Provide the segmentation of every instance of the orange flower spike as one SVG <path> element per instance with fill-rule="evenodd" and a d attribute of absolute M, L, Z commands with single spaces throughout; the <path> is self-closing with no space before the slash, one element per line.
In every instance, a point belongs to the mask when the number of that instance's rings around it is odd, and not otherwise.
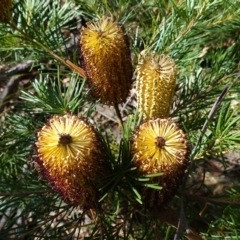
<path fill-rule="evenodd" d="M 98 192 L 93 183 L 98 180 L 108 172 L 108 168 L 106 167 L 105 156 L 101 143 L 96 133 L 90 125 L 85 120 L 72 115 L 66 115 L 62 116 L 53 116 L 45 126 L 38 132 L 38 140 L 36 144 L 38 153 L 38 157 L 34 160 L 39 164 L 42 173 L 56 191 L 60 193 L 67 202 L 87 208 L 93 207 L 99 201 L 97 200 Z"/>
<path fill-rule="evenodd" d="M 141 58 L 138 65 L 136 69 L 136 75 L 137 83 L 136 87 L 137 91 L 137 99 L 138 111 L 143 113 L 143 119 L 149 119 L 153 117 L 167 117 L 169 116 L 174 94 L 176 84 L 177 70 L 176 66 L 174 62 L 169 56 L 150 52 Z"/>
<path fill-rule="evenodd" d="M 10 20 L 11 12 L 10 12 L 12 5 L 12 1 L 10 0 L 1 0 L 0 3 L 0 11 L 1 9 L 0 18 L 0 22 L 4 23 L 9 21 Z"/>
<path fill-rule="evenodd" d="M 127 35 L 124 33 L 123 26 L 107 17 L 99 19 L 92 23 L 87 23 L 87 27 L 82 27 L 80 36 L 81 58 L 86 75 L 92 87 L 92 91 L 94 96 L 99 99 L 105 104 L 118 104 L 124 102 L 128 96 L 132 80 L 132 73 L 133 75 L 131 60 L 131 54 Z"/>
<path fill-rule="evenodd" d="M 187 166 L 188 158 L 188 146 L 186 136 L 176 123 L 169 119 L 162 119 L 159 118 L 148 120 L 140 125 L 133 135 L 132 140 L 132 155 L 135 156 L 134 161 L 134 165 L 137 166 L 138 171 L 142 174 L 163 173 L 163 176 L 153 179 L 154 182 L 157 182 L 164 188 L 160 191 L 145 189 L 146 196 L 145 194 L 146 200 L 151 199 L 148 205 L 152 206 L 155 204 L 160 205 L 170 199 L 171 199 L 181 182 L 185 170 Z"/>

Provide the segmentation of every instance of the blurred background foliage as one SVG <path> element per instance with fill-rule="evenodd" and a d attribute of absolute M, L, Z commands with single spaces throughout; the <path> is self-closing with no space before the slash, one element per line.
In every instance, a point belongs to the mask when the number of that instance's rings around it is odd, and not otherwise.
<path fill-rule="evenodd" d="M 0 132 L 0 239 L 175 239 L 181 239 L 181 232 L 189 228 L 196 232 L 195 238 L 185 232 L 182 239 L 240 239 L 240 196 L 239 192 L 240 136 L 240 84 L 239 75 L 240 43 L 240 16 L 239 1 L 215 0 L 179 0 L 143 1 L 113 0 L 105 1 L 91 0 L 87 1 L 77 0 L 15 0 L 12 5 L 10 22 L 0 24 L 0 109 L 1 113 Z M 169 54 L 177 63 L 179 72 L 174 102 L 171 116 L 178 121 L 187 133 L 191 149 L 190 166 L 187 175 L 188 179 L 175 197 L 166 207 L 160 216 L 149 215 L 145 210 L 128 204 L 128 200 L 121 191 L 106 197 L 106 208 L 104 213 L 85 211 L 65 204 L 44 179 L 40 179 L 31 160 L 35 153 L 35 142 L 38 131 L 52 114 L 62 114 L 69 112 L 85 116 L 101 131 L 109 150 L 110 157 L 117 162 L 115 167 L 120 169 L 129 152 L 127 143 L 133 130 L 138 123 L 134 117 L 128 117 L 135 113 L 136 105 L 134 83 L 127 102 L 120 106 L 121 113 L 129 131 L 123 136 L 113 109 L 91 98 L 85 79 L 78 75 L 66 60 L 80 67 L 79 28 L 87 22 L 104 15 L 110 16 L 123 24 L 129 36 L 131 44 L 133 67 L 137 64 L 139 54 L 144 50 L 151 50 L 161 53 Z M 131 187 L 130 179 L 131 172 L 124 176 L 120 175 L 123 180 L 121 184 L 122 189 Z M 184 227 L 178 226 L 178 219 L 185 223 Z M 219 105 L 212 109 L 216 100 Z"/>

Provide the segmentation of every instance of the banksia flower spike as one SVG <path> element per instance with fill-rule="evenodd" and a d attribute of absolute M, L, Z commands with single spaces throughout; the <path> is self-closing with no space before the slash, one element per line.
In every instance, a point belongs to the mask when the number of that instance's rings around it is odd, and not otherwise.
<path fill-rule="evenodd" d="M 123 26 L 107 17 L 101 18 L 92 23 L 87 23 L 87 27 L 82 27 L 81 30 L 80 38 L 81 58 L 86 75 L 92 87 L 94 97 L 100 99 L 103 104 L 118 104 L 125 101 L 129 93 L 132 76 L 131 54 L 127 35 L 124 32 Z"/>
<path fill-rule="evenodd" d="M 84 120 L 72 115 L 65 115 L 63 116 L 53 116 L 45 126 L 38 132 L 38 140 L 36 144 L 38 153 L 38 156 L 35 160 L 40 167 L 41 173 L 49 181 L 53 188 L 62 195 L 65 201 L 78 206 L 89 208 L 96 206 L 98 199 L 98 192 L 94 184 L 109 171 L 105 161 L 105 156 L 98 136 L 91 126 Z"/>
<path fill-rule="evenodd" d="M 159 183 L 162 188 L 161 190 L 154 190 L 147 188 L 143 190 L 143 200 L 149 207 L 162 205 L 168 201 L 174 196 L 175 192 L 180 184 L 185 170 L 187 166 L 188 152 L 188 146 L 186 136 L 180 128 L 170 119 L 162 119 L 159 118 L 146 121 L 140 125 L 133 135 L 132 142 L 132 155 L 135 155 L 134 164 L 141 174 L 163 173 L 163 175 L 152 179 L 155 183 Z"/>
<path fill-rule="evenodd" d="M 137 91 L 137 99 L 138 111 L 143 113 L 143 119 L 149 119 L 153 117 L 161 117 L 159 118 L 169 117 L 171 107 L 173 99 L 176 83 L 177 70 L 175 63 L 169 56 L 150 52 L 141 58 L 138 65 L 136 69 L 136 77 L 137 81 L 136 85 Z"/>
<path fill-rule="evenodd" d="M 10 19 L 10 13 L 11 15 L 10 11 L 12 6 L 12 1 L 10 0 L 1 0 L 0 3 L 0 24 L 1 22 L 3 23 L 8 22 Z"/>

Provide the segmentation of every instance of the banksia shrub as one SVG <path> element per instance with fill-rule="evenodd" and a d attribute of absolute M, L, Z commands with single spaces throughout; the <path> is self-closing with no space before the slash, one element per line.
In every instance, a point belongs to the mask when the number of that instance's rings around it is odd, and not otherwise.
<path fill-rule="evenodd" d="M 143 199 L 147 206 L 151 207 L 163 205 L 173 197 L 182 180 L 184 172 L 187 166 L 188 145 L 187 143 L 186 136 L 176 123 L 169 119 L 162 119 L 158 118 L 145 121 L 145 122 L 140 125 L 133 135 L 132 140 L 132 155 L 134 155 L 134 164 L 141 174 L 146 174 L 163 173 L 163 175 L 152 179 L 155 183 L 159 183 L 162 188 L 161 190 L 154 190 L 146 187 L 143 191 Z"/>
<path fill-rule="evenodd" d="M 106 164 L 101 142 L 93 128 L 84 120 L 73 115 L 66 115 L 62 116 L 53 116 L 49 121 L 38 133 L 38 140 L 36 144 L 38 153 L 38 157 L 34 160 L 40 165 L 41 172 L 45 178 L 49 181 L 53 188 L 62 195 L 65 201 L 75 205 L 87 208 L 94 207 L 98 203 L 99 194 L 96 188 L 96 182 L 108 172 L 108 168 Z"/>
<path fill-rule="evenodd" d="M 10 10 L 12 6 L 12 1 L 10 0 L 1 0 L 0 3 L 0 24 L 1 22 L 5 22 L 9 21 L 10 17 Z"/>
<path fill-rule="evenodd" d="M 136 86 L 137 90 L 137 99 L 138 111 L 143 113 L 143 119 L 149 119 L 153 117 L 159 117 L 163 118 L 169 116 L 174 94 L 176 83 L 177 69 L 175 63 L 169 56 L 161 54 L 155 53 L 150 52 L 149 54 L 143 55 L 138 64 L 136 70 L 136 76 L 137 82 Z"/>
<path fill-rule="evenodd" d="M 129 93 L 131 84 L 132 74 L 131 54 L 127 35 L 124 32 L 123 26 L 107 17 L 101 18 L 92 23 L 87 23 L 87 27 L 82 27 L 80 36 L 81 58 L 86 74 L 92 88 L 93 95 L 97 98 L 101 100 L 102 103 L 107 104 L 118 104 L 125 101 Z"/>

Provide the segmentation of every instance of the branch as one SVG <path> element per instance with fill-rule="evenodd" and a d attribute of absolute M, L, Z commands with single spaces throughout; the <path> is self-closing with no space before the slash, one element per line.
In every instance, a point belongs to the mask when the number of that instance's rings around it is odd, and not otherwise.
<path fill-rule="evenodd" d="M 171 225 L 175 228 L 177 229 L 178 227 L 178 222 L 181 216 L 174 212 L 169 209 L 164 209 L 160 211 L 157 216 L 159 220 L 165 223 L 167 223 Z M 193 228 L 189 227 L 188 228 L 188 233 L 187 233 L 184 235 L 187 239 L 192 240 L 203 240 L 203 239 Z M 153 214 L 156 215 L 156 213 Z"/>
<path fill-rule="evenodd" d="M 0 192 L 0 196 L 18 196 L 25 195 L 36 194 L 43 193 L 41 194 L 46 193 L 54 192 L 50 189 L 46 190 L 43 190 L 29 191 L 13 192 L 6 192 L 8 193 L 4 192 Z"/>

